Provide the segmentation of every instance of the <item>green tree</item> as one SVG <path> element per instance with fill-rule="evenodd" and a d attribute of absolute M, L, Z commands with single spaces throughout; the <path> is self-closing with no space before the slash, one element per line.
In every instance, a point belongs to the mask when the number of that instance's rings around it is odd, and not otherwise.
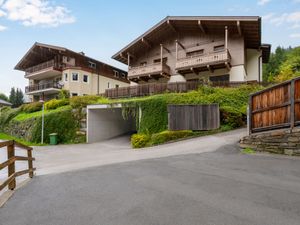
<path fill-rule="evenodd" d="M 13 87 L 12 86 L 10 93 L 9 100 L 12 104 L 13 109 L 14 108 L 18 107 L 24 103 L 24 96 L 22 90 L 17 88 L 17 89 Z"/>
<path fill-rule="evenodd" d="M 3 93 L 0 93 L 0 99 L 4 100 L 5 101 L 9 101 L 8 97 Z"/>

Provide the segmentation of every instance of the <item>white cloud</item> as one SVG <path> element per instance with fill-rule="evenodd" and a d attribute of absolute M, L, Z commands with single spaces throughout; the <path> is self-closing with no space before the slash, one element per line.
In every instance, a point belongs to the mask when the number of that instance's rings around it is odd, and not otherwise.
<path fill-rule="evenodd" d="M 287 13 L 279 14 L 274 13 L 270 13 L 264 16 L 263 15 L 263 20 L 268 22 L 274 25 L 278 26 L 284 24 L 288 24 L 292 29 L 297 28 L 300 26 L 300 11 L 296 11 L 298 12 Z"/>
<path fill-rule="evenodd" d="M 264 5 L 270 2 L 272 0 L 258 0 L 257 4 L 260 5 Z"/>
<path fill-rule="evenodd" d="M 6 16 L 6 13 L 4 11 L 0 10 L 0 17 Z"/>
<path fill-rule="evenodd" d="M 294 33 L 296 34 L 292 34 L 291 33 L 290 38 L 300 38 L 300 33 Z"/>
<path fill-rule="evenodd" d="M 2 6 L 1 5 L 2 10 L 6 13 L 6 18 L 13 21 L 19 21 L 25 26 L 33 26 L 38 25 L 46 27 L 56 27 L 62 24 L 66 24 L 75 22 L 75 18 L 71 15 L 69 10 L 66 7 L 54 5 L 50 0 L 6 0 Z"/>
<path fill-rule="evenodd" d="M 6 30 L 7 28 L 7 27 L 0 25 L 0 32 Z"/>

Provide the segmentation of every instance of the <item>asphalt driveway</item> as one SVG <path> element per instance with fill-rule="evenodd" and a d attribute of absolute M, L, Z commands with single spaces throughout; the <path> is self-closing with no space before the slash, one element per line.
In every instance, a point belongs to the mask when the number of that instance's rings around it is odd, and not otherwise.
<path fill-rule="evenodd" d="M 212 152 L 180 154 L 158 158 L 131 161 L 101 166 L 70 172 L 37 176 L 27 185 L 16 192 L 14 196 L 0 210 L 0 225 L 119 225 L 245 225 L 299 225 L 300 217 L 300 159 L 282 156 L 266 155 L 243 155 L 234 144 L 228 144 Z M 185 150 L 189 152 L 187 144 Z M 197 147 L 201 148 L 200 142 Z"/>

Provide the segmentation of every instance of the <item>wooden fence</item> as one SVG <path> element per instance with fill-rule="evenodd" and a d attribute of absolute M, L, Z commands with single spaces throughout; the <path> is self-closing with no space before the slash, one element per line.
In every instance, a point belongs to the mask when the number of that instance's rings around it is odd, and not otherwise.
<path fill-rule="evenodd" d="M 155 83 L 143 84 L 132 86 L 107 89 L 106 88 L 104 96 L 110 98 L 122 98 L 133 97 L 146 96 L 155 94 L 159 94 L 169 92 L 185 92 L 198 89 L 200 86 L 206 84 L 199 81 L 188 81 L 186 82 L 182 82 L 162 83 Z M 233 82 L 221 81 L 219 82 L 210 82 L 208 85 L 216 87 L 218 86 L 223 87 L 237 87 L 241 85 L 250 84 L 258 84 L 258 81 Z"/>
<path fill-rule="evenodd" d="M 300 77 L 292 80 L 279 84 L 251 95 L 249 101 L 249 131 L 250 133 L 288 127 L 292 128 L 295 126 L 300 124 Z"/>
<path fill-rule="evenodd" d="M 168 126 L 169 130 L 209 130 L 216 129 L 220 127 L 220 119 L 219 104 L 212 104 L 206 105 L 168 105 Z"/>
<path fill-rule="evenodd" d="M 4 162 L 0 164 L 0 170 L 4 169 L 4 168 L 8 167 L 8 178 L 1 184 L 0 185 L 0 191 L 4 189 L 7 185 L 10 190 L 14 190 L 16 186 L 16 177 L 23 175 L 28 173 L 30 178 L 34 177 L 33 176 L 33 172 L 37 169 L 33 167 L 33 161 L 36 159 L 32 157 L 32 148 L 19 143 L 15 141 L 6 141 L 4 142 L 0 142 L 0 151 L 2 147 L 7 147 L 7 161 Z M 15 165 L 17 161 L 27 161 L 28 163 L 28 169 L 16 172 L 16 165 Z M 15 153 L 15 147 L 22 149 L 27 151 L 27 157 L 21 156 L 16 156 Z"/>

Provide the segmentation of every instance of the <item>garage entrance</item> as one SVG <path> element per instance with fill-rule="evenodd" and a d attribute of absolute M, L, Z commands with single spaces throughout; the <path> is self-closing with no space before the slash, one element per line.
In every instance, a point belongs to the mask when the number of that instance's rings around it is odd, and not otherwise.
<path fill-rule="evenodd" d="M 122 115 L 122 109 L 121 104 L 113 106 L 109 105 L 87 105 L 87 142 L 90 143 L 102 141 L 122 135 L 131 133 L 136 130 L 135 125 L 135 118 L 129 118 L 125 120 Z"/>

